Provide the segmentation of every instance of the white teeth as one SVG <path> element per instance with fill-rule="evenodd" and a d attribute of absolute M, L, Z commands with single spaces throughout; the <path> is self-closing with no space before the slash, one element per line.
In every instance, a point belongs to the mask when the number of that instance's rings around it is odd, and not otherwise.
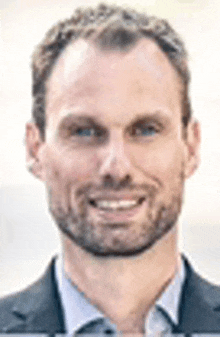
<path fill-rule="evenodd" d="M 96 202 L 96 206 L 100 208 L 110 208 L 114 209 L 123 208 L 129 208 L 138 204 L 138 202 L 134 200 L 129 200 L 111 201 L 104 200 L 102 201 L 98 201 Z"/>

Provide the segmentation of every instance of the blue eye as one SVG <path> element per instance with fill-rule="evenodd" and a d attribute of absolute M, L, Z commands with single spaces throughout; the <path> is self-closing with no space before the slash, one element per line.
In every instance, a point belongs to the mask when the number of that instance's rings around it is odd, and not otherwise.
<path fill-rule="evenodd" d="M 80 128 L 76 130 L 75 133 L 76 135 L 84 137 L 88 137 L 93 136 L 95 135 L 95 131 L 94 128 Z"/>
<path fill-rule="evenodd" d="M 91 141 L 92 140 L 96 140 L 100 141 L 102 140 L 105 133 L 104 131 L 98 128 L 94 127 L 78 127 L 71 131 L 71 136 L 75 138 L 77 137 L 80 138 Z"/>
<path fill-rule="evenodd" d="M 146 136 L 151 135 L 155 134 L 156 130 L 153 128 L 144 128 L 141 130 L 143 135 L 148 135 Z"/>
<path fill-rule="evenodd" d="M 144 127 L 145 126 L 137 128 L 136 128 L 134 132 L 134 135 L 139 137 L 140 136 L 151 136 L 155 135 L 158 131 L 154 126 L 150 126 Z"/>

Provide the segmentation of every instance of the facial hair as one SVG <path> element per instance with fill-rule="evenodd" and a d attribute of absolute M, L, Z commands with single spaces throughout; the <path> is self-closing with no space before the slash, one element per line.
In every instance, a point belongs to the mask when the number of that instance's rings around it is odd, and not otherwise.
<path fill-rule="evenodd" d="M 141 188 L 145 190 L 149 206 L 146 211 L 146 218 L 137 226 L 133 223 L 128 221 L 124 226 L 128 229 L 119 235 L 111 234 L 107 229 L 111 224 L 94 223 L 88 216 L 87 207 L 87 196 L 92 189 L 93 192 L 101 189 L 90 184 L 79 189 L 76 193 L 78 200 L 77 207 L 73 208 L 71 206 L 69 211 L 65 212 L 58 204 L 54 205 L 53 200 L 53 189 L 50 190 L 49 197 L 50 211 L 61 232 L 66 236 L 74 243 L 93 255 L 103 257 L 128 257 L 140 254 L 150 249 L 160 240 L 176 225 L 182 206 L 184 185 L 183 172 L 181 172 L 175 189 L 173 189 L 168 202 L 165 200 L 160 200 L 160 191 L 149 185 L 142 185 Z M 141 186 L 130 186 L 126 186 L 126 191 L 138 191 Z M 111 192 L 116 190 L 122 192 L 125 187 L 116 186 L 110 186 Z M 107 195 L 107 189 L 101 188 Z"/>

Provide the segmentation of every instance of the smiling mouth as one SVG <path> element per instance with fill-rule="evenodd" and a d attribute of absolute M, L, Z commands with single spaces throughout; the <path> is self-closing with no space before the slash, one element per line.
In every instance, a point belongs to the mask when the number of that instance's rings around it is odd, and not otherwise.
<path fill-rule="evenodd" d="M 98 209 L 106 211 L 122 211 L 131 210 L 139 206 L 144 202 L 145 198 L 146 197 L 141 197 L 137 199 L 130 199 L 132 200 L 124 199 L 117 200 L 111 199 L 106 199 L 102 200 L 90 199 L 89 202 L 90 206 L 91 206 Z"/>

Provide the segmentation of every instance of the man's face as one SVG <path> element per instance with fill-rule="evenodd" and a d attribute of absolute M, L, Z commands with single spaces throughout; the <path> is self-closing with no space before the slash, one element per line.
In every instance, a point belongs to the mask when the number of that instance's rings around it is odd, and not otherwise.
<path fill-rule="evenodd" d="M 39 156 L 42 167 L 42 175 L 48 191 L 50 210 L 61 231 L 67 234 L 72 241 L 93 254 L 111 256 L 134 255 L 148 249 L 164 236 L 175 224 L 181 209 L 184 183 L 189 157 L 189 152 L 186 141 L 183 137 L 181 117 L 181 82 L 176 72 L 166 57 L 156 44 L 152 40 L 143 39 L 130 51 L 126 53 L 113 51 L 104 53 L 84 41 L 79 41 L 67 47 L 56 64 L 47 85 L 46 110 L 46 139 L 39 150 Z"/>

